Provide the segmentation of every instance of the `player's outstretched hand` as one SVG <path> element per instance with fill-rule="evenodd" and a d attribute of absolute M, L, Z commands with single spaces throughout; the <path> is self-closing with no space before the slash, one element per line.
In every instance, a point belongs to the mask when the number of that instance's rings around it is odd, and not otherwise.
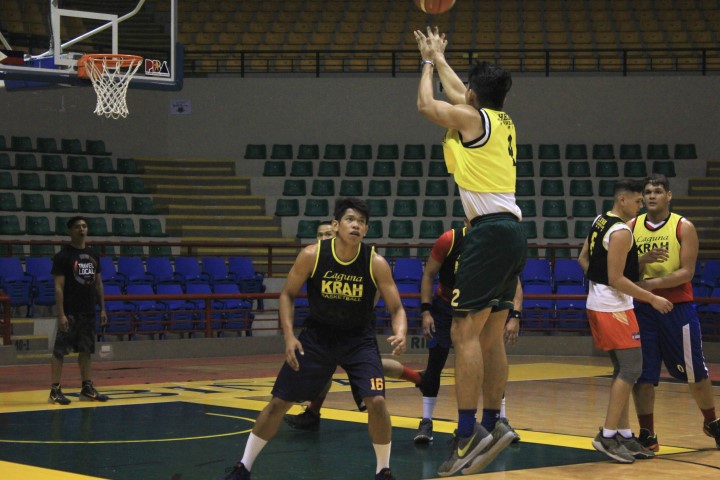
<path fill-rule="evenodd" d="M 300 355 L 304 355 L 304 351 L 301 342 L 297 338 L 293 336 L 292 339 L 286 339 L 286 360 L 290 367 L 295 371 L 299 371 L 300 366 L 296 356 L 296 349 Z"/>
<path fill-rule="evenodd" d="M 651 301 L 651 304 L 655 309 L 664 314 L 670 312 L 673 308 L 673 304 L 668 300 L 662 297 L 655 295 Z"/>
<path fill-rule="evenodd" d="M 394 356 L 398 356 L 405 352 L 406 348 L 406 339 L 405 335 L 393 335 L 388 337 L 387 341 L 393 348 L 393 352 L 392 352 Z"/>

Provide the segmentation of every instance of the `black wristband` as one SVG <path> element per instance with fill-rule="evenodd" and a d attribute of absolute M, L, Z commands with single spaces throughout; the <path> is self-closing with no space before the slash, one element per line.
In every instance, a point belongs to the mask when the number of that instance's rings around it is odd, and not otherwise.
<path fill-rule="evenodd" d="M 430 311 L 432 307 L 431 303 L 423 302 L 420 307 L 421 313 L 423 312 Z"/>
<path fill-rule="evenodd" d="M 509 313 L 509 318 L 513 318 L 520 319 L 522 318 L 522 314 L 521 311 L 511 309 Z"/>

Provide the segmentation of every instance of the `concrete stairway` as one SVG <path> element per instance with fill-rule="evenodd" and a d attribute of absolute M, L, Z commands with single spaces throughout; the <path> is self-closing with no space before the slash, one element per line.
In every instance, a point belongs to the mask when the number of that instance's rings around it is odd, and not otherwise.
<path fill-rule="evenodd" d="M 673 209 L 690 219 L 696 227 L 700 242 L 700 258 L 720 258 L 720 219 L 718 215 L 718 207 L 720 207 L 720 160 L 707 161 L 706 177 L 692 177 L 688 179 L 688 196 L 674 196 L 672 202 Z"/>

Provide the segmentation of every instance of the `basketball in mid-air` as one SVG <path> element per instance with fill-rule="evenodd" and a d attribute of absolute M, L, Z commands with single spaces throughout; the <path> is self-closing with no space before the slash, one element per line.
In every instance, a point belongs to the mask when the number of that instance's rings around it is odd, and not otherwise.
<path fill-rule="evenodd" d="M 442 14 L 450 10 L 455 4 L 455 0 L 414 0 L 415 5 L 422 11 L 428 14 L 433 15 L 437 15 Z"/>

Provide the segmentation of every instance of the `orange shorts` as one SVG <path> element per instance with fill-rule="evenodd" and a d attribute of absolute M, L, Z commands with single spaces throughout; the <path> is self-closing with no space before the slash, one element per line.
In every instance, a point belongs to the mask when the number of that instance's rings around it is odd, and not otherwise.
<path fill-rule="evenodd" d="M 633 309 L 617 312 L 601 312 L 588 310 L 588 317 L 591 330 L 594 340 L 596 348 L 606 351 L 612 350 L 623 349 L 636 348 L 640 347 L 640 333 L 635 314 Z"/>

